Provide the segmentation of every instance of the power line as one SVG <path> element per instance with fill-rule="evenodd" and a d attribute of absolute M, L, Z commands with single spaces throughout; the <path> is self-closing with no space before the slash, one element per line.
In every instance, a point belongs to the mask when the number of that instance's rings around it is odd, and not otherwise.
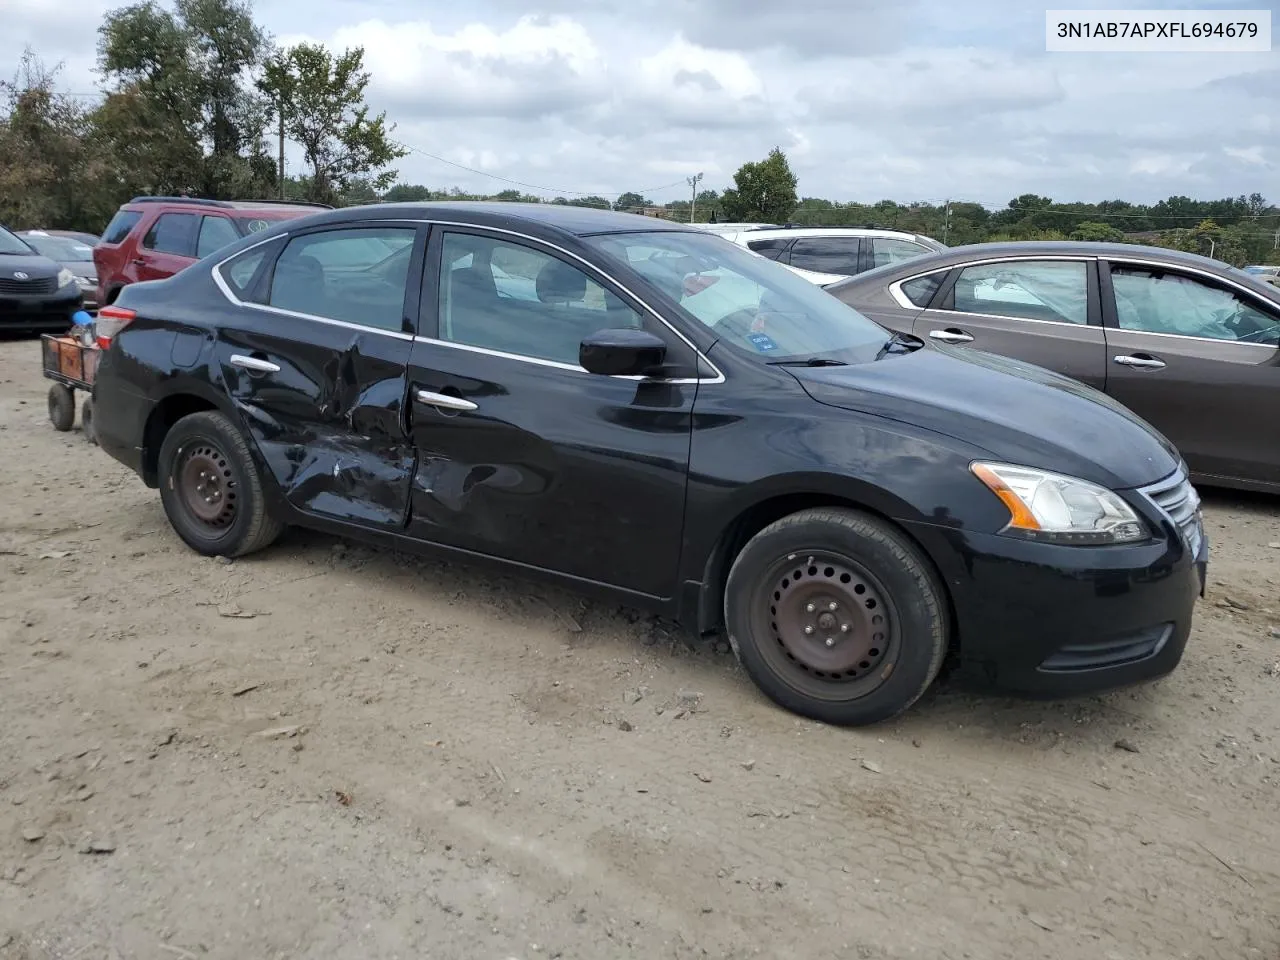
<path fill-rule="evenodd" d="M 628 192 L 643 194 L 685 185 L 686 179 L 656 186 L 646 187 L 636 191 L 622 191 L 614 193 L 595 191 L 585 191 L 545 186 L 526 182 L 481 170 L 431 153 L 409 144 L 400 143 L 399 146 L 411 152 L 478 175 L 534 190 L 557 195 L 563 195 L 613 197 L 618 197 Z"/>

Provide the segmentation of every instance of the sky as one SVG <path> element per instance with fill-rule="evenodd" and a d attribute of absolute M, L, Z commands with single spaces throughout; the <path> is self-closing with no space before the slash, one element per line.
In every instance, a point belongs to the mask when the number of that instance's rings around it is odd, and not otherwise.
<path fill-rule="evenodd" d="M 473 0 L 463 5 L 405 0 L 255 0 L 255 16 L 278 44 L 319 40 L 336 49 L 363 45 L 372 79 L 367 98 L 395 124 L 394 138 L 414 151 L 396 164 L 400 182 L 489 193 L 512 187 L 547 197 L 639 192 L 658 203 L 689 197 L 688 176 L 704 173 L 699 189 L 723 189 L 740 165 L 781 147 L 799 178 L 799 195 L 859 202 L 968 200 L 998 207 L 1017 195 L 1034 192 L 1063 202 L 1117 199 L 1149 203 L 1175 194 L 1204 199 L 1258 192 L 1280 203 L 1280 50 L 1264 53 L 1046 53 L 1044 7 L 1014 0 Z M 96 25 L 120 0 L 78 0 L 74 16 L 63 0 L 3 0 L 6 28 L 0 36 L 0 65 L 14 65 L 29 44 L 48 66 L 62 62 L 61 87 L 88 95 L 101 86 L 94 72 Z M 1270 9 L 1280 45 L 1280 0 L 1148 1 L 1148 9 Z M 1060 0 L 1053 8 L 1113 8 L 1124 3 Z"/>

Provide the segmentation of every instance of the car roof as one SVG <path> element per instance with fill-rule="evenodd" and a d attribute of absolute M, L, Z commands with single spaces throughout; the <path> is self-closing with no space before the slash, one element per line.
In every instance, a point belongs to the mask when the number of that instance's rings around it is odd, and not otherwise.
<path fill-rule="evenodd" d="M 266 212 L 271 211 L 296 211 L 309 213 L 324 210 L 333 210 L 330 205 L 300 201 L 287 201 L 266 199 L 250 200 L 217 200 L 194 197 L 154 196 L 137 196 L 122 205 L 122 209 L 143 210 L 156 206 L 167 207 L 186 207 L 202 209 L 213 208 L 217 209 Z"/>
<path fill-rule="evenodd" d="M 472 223 L 496 227 L 539 226 L 578 236 L 628 232 L 671 232 L 704 233 L 690 225 L 654 217 L 562 204 L 492 201 L 403 201 L 405 202 L 370 204 L 323 212 L 312 218 L 311 223 L 334 222 L 361 219 L 445 219 L 462 216 Z"/>
<path fill-rule="evenodd" d="M 1029 240 L 978 243 L 952 247 L 862 273 L 841 281 L 837 286 L 851 289 L 867 283 L 885 283 L 889 277 L 906 277 L 931 273 L 976 260 L 996 260 L 1007 257 L 1064 256 L 1108 257 L 1117 259 L 1158 260 L 1228 277 L 1231 281 L 1275 298 L 1277 289 L 1242 270 L 1202 255 L 1162 247 L 1118 242 L 1086 241 L 1042 241 Z"/>
<path fill-rule="evenodd" d="M 929 255 L 929 263 L 961 262 L 979 257 L 986 258 L 1033 255 L 1056 256 L 1074 256 L 1155 257 L 1202 268 L 1233 269 L 1221 262 L 1201 255 L 1162 247 L 1118 242 L 1086 241 L 1027 240 L 978 243 L 952 247 Z M 902 261 L 904 266 L 915 261 Z"/>

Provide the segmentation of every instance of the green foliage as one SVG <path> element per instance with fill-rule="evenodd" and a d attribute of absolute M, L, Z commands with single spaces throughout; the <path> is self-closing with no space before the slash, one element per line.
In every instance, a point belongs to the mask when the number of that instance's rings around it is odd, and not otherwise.
<path fill-rule="evenodd" d="M 13 81 L 0 81 L 0 185 L 0 221 L 15 229 L 67 224 L 80 228 L 96 229 L 102 212 L 97 201 L 98 191 L 84 188 L 102 176 L 102 164 L 89 145 L 90 128 L 88 115 L 73 99 L 57 94 L 55 87 L 57 70 L 47 70 L 30 49 L 26 51 Z"/>
<path fill-rule="evenodd" d="M 782 151 L 776 146 L 763 161 L 745 163 L 734 175 L 735 188 L 726 189 L 720 199 L 726 221 L 741 221 L 787 222 L 798 204 L 796 189 L 798 181 Z"/>
<path fill-rule="evenodd" d="M 260 95 L 242 79 L 261 64 L 268 48 L 265 34 L 255 22 L 246 0 L 177 0 L 173 13 L 147 0 L 108 13 L 99 29 L 99 68 L 116 100 L 102 117 L 104 132 L 111 142 L 122 142 L 127 136 L 141 137 L 150 147 L 133 153 L 146 161 L 142 169 L 129 169 L 125 174 L 160 185 L 181 185 L 199 195 L 215 198 L 234 198 L 270 190 L 275 170 L 267 161 L 263 133 L 268 113 Z"/>
<path fill-rule="evenodd" d="M 1089 221 L 1084 221 L 1077 224 L 1075 228 L 1070 232 L 1069 238 L 1074 241 L 1113 242 L 1124 242 L 1125 234 L 1121 231 L 1107 224 Z"/>
<path fill-rule="evenodd" d="M 363 68 L 363 48 L 355 47 L 335 56 L 322 45 L 302 43 L 271 58 L 258 85 L 282 113 L 287 137 L 302 146 L 311 174 L 308 200 L 334 203 L 355 179 L 366 178 L 376 190 L 387 189 L 395 180 L 396 172 L 385 167 L 408 153 L 389 139 L 394 126 L 387 127 L 385 112 L 372 117 L 363 96 L 371 76 Z"/>
<path fill-rule="evenodd" d="M 613 209 L 621 211 L 638 211 L 647 207 L 653 206 L 652 202 L 640 194 L 633 192 L 625 192 L 616 199 L 613 205 Z"/>

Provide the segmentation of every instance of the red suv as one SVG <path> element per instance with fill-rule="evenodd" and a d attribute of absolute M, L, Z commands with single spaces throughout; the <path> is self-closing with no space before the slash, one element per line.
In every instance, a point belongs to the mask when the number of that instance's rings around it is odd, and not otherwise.
<path fill-rule="evenodd" d="M 98 279 L 98 304 L 111 304 L 124 286 L 134 282 L 166 278 L 228 244 L 279 221 L 293 219 L 332 208 L 325 204 L 270 200 L 226 201 L 180 197 L 136 197 L 119 208 L 92 252 Z"/>

